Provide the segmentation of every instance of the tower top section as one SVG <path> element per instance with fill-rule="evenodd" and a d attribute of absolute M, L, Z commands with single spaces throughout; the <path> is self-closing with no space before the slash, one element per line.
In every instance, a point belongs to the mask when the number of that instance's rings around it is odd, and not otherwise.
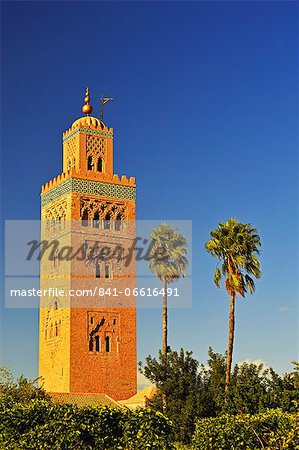
<path fill-rule="evenodd" d="M 67 139 L 71 135 L 72 135 L 76 132 L 84 131 L 90 134 L 100 135 L 104 137 L 113 137 L 113 128 L 108 128 L 104 123 L 102 119 L 103 114 L 102 110 L 103 108 L 102 104 L 104 99 L 106 102 L 113 99 L 111 98 L 101 98 L 101 119 L 95 117 L 90 115 L 94 109 L 90 103 L 90 94 L 88 86 L 86 89 L 84 101 L 85 103 L 82 107 L 82 112 L 86 115 L 74 121 L 70 128 L 63 133 L 63 140 Z"/>
<path fill-rule="evenodd" d="M 97 192 L 104 192 L 102 188 L 103 184 L 111 185 L 113 193 L 116 185 L 121 185 L 122 192 L 116 198 L 125 198 L 131 200 L 135 199 L 135 177 L 128 178 L 124 175 L 120 176 L 114 173 L 113 166 L 113 128 L 106 126 L 102 120 L 88 114 L 91 110 L 89 90 L 87 88 L 85 96 L 85 104 L 82 108 L 83 113 L 85 110 L 85 116 L 81 117 L 74 121 L 70 128 L 63 133 L 63 169 L 62 174 L 45 184 L 42 188 L 42 196 L 72 178 L 71 184 L 75 179 L 84 180 L 92 183 L 97 182 L 101 182 L 101 189 Z M 108 101 L 107 97 L 102 98 Z"/>
<path fill-rule="evenodd" d="M 91 116 L 86 116 L 78 119 L 72 124 L 70 128 L 63 133 L 63 140 L 64 140 L 77 131 L 78 132 L 87 132 L 88 134 L 92 134 L 99 135 L 107 137 L 113 137 L 113 128 L 109 128 L 99 119 L 95 117 Z"/>

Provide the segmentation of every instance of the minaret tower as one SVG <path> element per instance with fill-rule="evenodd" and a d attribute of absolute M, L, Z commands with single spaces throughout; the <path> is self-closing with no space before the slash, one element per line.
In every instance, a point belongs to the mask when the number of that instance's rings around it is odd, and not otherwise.
<path fill-rule="evenodd" d="M 41 201 L 42 239 L 47 242 L 48 248 L 41 260 L 41 288 L 50 292 L 40 300 L 39 373 L 46 391 L 54 393 L 83 393 L 106 394 L 116 400 L 129 398 L 136 393 L 136 311 L 134 297 L 129 295 L 136 283 L 135 261 L 126 262 L 119 256 L 125 253 L 131 244 L 135 225 L 135 179 L 113 173 L 113 129 L 108 127 L 98 118 L 91 116 L 92 110 L 88 88 L 82 110 L 85 115 L 77 120 L 63 134 L 63 172 L 42 186 Z M 88 262 L 89 251 L 95 247 L 112 249 L 115 255 L 110 258 L 94 258 Z"/>

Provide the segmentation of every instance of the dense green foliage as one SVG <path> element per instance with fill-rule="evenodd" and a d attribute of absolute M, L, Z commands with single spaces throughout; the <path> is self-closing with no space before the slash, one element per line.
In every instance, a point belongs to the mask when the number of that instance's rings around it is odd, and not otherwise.
<path fill-rule="evenodd" d="M 210 349 L 207 364 L 201 365 L 192 356 L 192 352 L 185 352 L 182 348 L 180 352 L 169 351 L 166 362 L 162 357 L 161 351 L 158 359 L 148 357 L 142 371 L 158 388 L 158 394 L 149 403 L 151 407 L 133 411 L 108 407 L 97 407 L 80 408 L 70 405 L 55 405 L 41 388 L 37 387 L 36 382 L 20 377 L 15 383 L 8 369 L 0 369 L 0 448 L 11 450 L 36 450 L 115 449 L 134 450 L 153 449 L 162 450 L 179 449 L 252 450 L 259 449 L 276 450 L 280 449 L 299 450 L 299 427 L 295 409 L 299 399 L 299 364 L 295 363 L 294 371 L 281 377 L 270 368 L 266 368 L 261 364 L 245 363 L 234 366 L 232 374 L 229 396 L 224 395 L 226 355 L 216 354 Z M 166 408 L 167 419 L 162 413 L 164 407 L 163 394 L 167 397 Z"/>
<path fill-rule="evenodd" d="M 170 421 L 158 411 L 147 408 L 132 411 L 125 409 L 118 409 L 105 406 L 80 408 L 72 405 L 65 405 L 53 404 L 42 388 L 37 386 L 37 380 L 32 381 L 20 376 L 15 383 L 9 370 L 5 368 L 0 368 L 0 448 L 11 450 L 45 450 L 50 449 L 57 450 L 90 449 L 104 450 L 115 449 L 137 450 L 154 449 L 165 450 L 172 449 L 173 427 Z"/>
<path fill-rule="evenodd" d="M 255 450 L 259 449 L 272 450 L 295 450 L 299 449 L 299 415 L 283 412 L 279 409 L 268 410 L 263 413 L 252 415 L 247 414 L 237 415 L 225 415 L 214 418 L 199 419 L 196 425 L 196 429 L 192 441 L 192 448 L 195 450 Z"/>
<path fill-rule="evenodd" d="M 296 412 L 296 404 L 299 400 L 299 374 L 296 370 L 292 373 L 281 377 L 270 368 L 265 368 L 262 364 L 244 363 L 235 366 L 232 373 L 229 396 L 224 394 L 226 361 L 225 356 L 215 353 L 210 349 L 207 364 L 199 366 L 198 362 L 192 356 L 192 352 L 186 352 L 182 349 L 179 353 L 169 350 L 167 361 L 163 360 L 161 353 L 157 359 L 150 356 L 146 358 L 146 365 L 140 369 L 146 377 L 157 386 L 159 393 L 149 404 L 152 408 L 163 412 L 162 395 L 167 398 L 165 414 L 171 419 L 175 427 L 175 440 L 186 443 L 190 442 L 195 428 L 196 418 L 214 417 L 226 414 L 236 415 L 241 414 L 252 414 L 263 413 L 269 408 L 279 408 L 283 411 Z"/>
<path fill-rule="evenodd" d="M 280 408 L 285 411 L 292 412 L 296 412 L 295 402 L 299 400 L 299 373 L 293 372 L 280 377 L 272 368 L 266 367 L 262 364 L 250 363 L 244 363 L 236 365 L 233 369 L 230 384 L 230 391 L 227 398 L 224 393 L 225 379 L 225 356 L 215 353 L 209 348 L 209 357 L 207 365 L 203 366 L 201 371 L 202 387 L 205 393 L 204 397 L 206 406 L 205 415 L 206 417 L 219 415 L 227 413 L 232 414 L 244 413 L 255 414 L 264 411 L 269 408 Z"/>
<path fill-rule="evenodd" d="M 0 399 L 3 401 L 20 402 L 24 403 L 29 402 L 33 399 L 44 399 L 49 400 L 50 398 L 46 393 L 43 388 L 38 386 L 38 379 L 31 381 L 33 380 L 28 379 L 22 375 L 14 381 L 12 374 L 8 368 L 4 367 L 0 367 Z"/>
<path fill-rule="evenodd" d="M 141 450 L 146 449 L 169 450 L 173 448 L 173 426 L 170 420 L 161 413 L 150 408 L 144 408 L 133 411 L 127 411 L 126 417 L 128 418 L 126 422 L 124 435 L 125 449 L 130 450 Z"/>
<path fill-rule="evenodd" d="M 29 449 L 34 450 L 80 450 L 114 450 L 118 449 L 135 450 L 155 449 L 164 450 L 172 449 L 172 426 L 169 420 L 160 413 L 149 409 L 142 409 L 135 411 L 106 407 L 93 407 L 79 408 L 72 405 L 59 405 L 43 400 L 31 400 L 31 403 L 15 403 L 1 402 L 0 407 L 0 447 L 9 450 Z"/>
<path fill-rule="evenodd" d="M 141 369 L 144 374 L 150 381 L 156 385 L 158 389 L 158 393 L 149 404 L 152 408 L 160 411 L 164 411 L 174 424 L 176 432 L 175 438 L 179 441 L 188 442 L 193 434 L 195 427 L 195 420 L 202 404 L 201 399 L 201 394 L 200 377 L 198 371 L 198 362 L 192 358 L 192 352 L 184 352 L 182 349 L 179 353 L 171 351 L 168 353 L 166 363 L 160 351 L 158 361 L 150 356 L 146 358 L 146 363 L 145 367 Z M 166 410 L 162 400 L 164 395 L 166 399 Z"/>

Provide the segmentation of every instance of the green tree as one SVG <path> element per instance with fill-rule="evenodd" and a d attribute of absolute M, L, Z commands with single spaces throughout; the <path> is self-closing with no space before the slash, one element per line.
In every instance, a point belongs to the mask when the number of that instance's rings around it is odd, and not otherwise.
<path fill-rule="evenodd" d="M 160 224 L 157 228 L 152 230 L 151 237 L 151 248 L 149 262 L 150 270 L 155 274 L 157 278 L 163 282 L 163 298 L 162 321 L 162 356 L 165 357 L 167 352 L 167 336 L 168 332 L 167 319 L 167 284 L 178 280 L 181 276 L 185 276 L 188 263 L 187 257 L 186 256 L 187 252 L 186 248 L 187 244 L 185 237 L 181 234 L 180 234 L 176 228 L 172 228 L 169 224 Z"/>
<path fill-rule="evenodd" d="M 206 250 L 213 256 L 219 259 L 221 263 L 221 270 L 217 266 L 214 276 L 214 282 L 219 289 L 222 275 L 225 279 L 225 285 L 230 298 L 229 327 L 225 387 L 225 391 L 228 395 L 230 383 L 234 339 L 235 315 L 235 299 L 238 294 L 244 297 L 248 289 L 251 294 L 255 291 L 255 283 L 252 277 L 261 278 L 260 262 L 258 258 L 261 242 L 256 228 L 247 223 L 245 224 L 238 222 L 234 217 L 226 222 L 218 224 L 218 228 L 210 232 L 211 238 L 205 245 Z"/>
<path fill-rule="evenodd" d="M 22 375 L 15 381 L 10 370 L 5 367 L 0 367 L 0 398 L 1 402 L 16 403 L 16 402 L 23 403 L 28 403 L 34 399 L 44 399 L 50 401 L 50 396 L 47 395 L 43 388 L 38 386 L 38 379 L 34 380 L 30 380 Z"/>
<path fill-rule="evenodd" d="M 299 389 L 299 362 L 297 361 L 292 361 L 292 363 L 294 366 L 294 371 L 285 375 L 285 380 L 289 382 L 295 389 Z"/>
<path fill-rule="evenodd" d="M 206 364 L 201 366 L 200 372 L 202 383 L 203 411 L 202 417 L 212 417 L 217 415 L 222 412 L 225 404 L 225 395 L 224 391 L 225 383 L 225 373 L 226 359 L 224 355 L 214 352 L 212 348 L 209 348 L 208 353 L 208 359 Z"/>
<path fill-rule="evenodd" d="M 244 362 L 234 366 L 231 378 L 230 401 L 230 405 L 225 412 L 233 414 L 247 413 L 254 414 L 262 412 L 269 408 L 276 408 L 281 406 L 281 396 L 283 387 L 281 377 L 271 368 L 267 367 L 262 363 Z"/>
<path fill-rule="evenodd" d="M 289 373 L 285 373 L 282 379 L 281 396 L 281 408 L 286 411 L 290 412 L 294 412 L 298 411 L 299 403 L 299 362 L 293 360 L 292 363 L 295 366 L 293 371 Z"/>
<path fill-rule="evenodd" d="M 198 369 L 199 365 L 198 361 L 192 357 L 192 352 L 185 351 L 181 348 L 180 352 L 172 351 L 168 349 L 167 358 L 163 358 L 161 350 L 157 359 L 149 355 L 143 368 L 140 362 L 140 371 L 158 388 L 158 393 L 149 404 L 153 409 L 160 411 L 164 411 L 166 415 L 173 423 L 175 427 L 175 434 L 176 440 L 187 443 L 190 442 L 195 426 L 195 419 L 203 414 L 201 407 L 203 404 L 200 373 Z M 164 399 L 166 399 L 166 408 L 164 408 Z"/>
<path fill-rule="evenodd" d="M 240 414 L 262 414 L 270 408 L 279 408 L 283 411 L 290 413 L 296 412 L 296 407 L 299 403 L 299 390 L 297 386 L 296 371 L 281 378 L 272 368 L 262 363 L 248 362 L 243 362 L 234 366 L 231 377 L 229 394 L 225 393 L 226 356 L 215 352 L 210 347 L 207 363 L 199 365 L 198 361 L 193 357 L 192 353 L 182 349 L 178 352 L 169 350 L 166 360 L 161 357 L 163 353 L 159 352 L 158 358 L 147 357 L 145 366 L 140 365 L 141 372 L 158 388 L 158 394 L 149 402 L 149 406 L 158 411 L 164 411 L 174 424 L 176 440 L 188 443 L 193 432 L 197 418 L 229 416 L 234 420 L 234 416 Z M 166 398 L 166 407 L 164 410 L 164 398 Z"/>
<path fill-rule="evenodd" d="M 247 362 L 236 364 L 232 370 L 229 393 L 225 394 L 225 386 L 226 356 L 216 353 L 210 348 L 207 364 L 201 366 L 201 382 L 204 401 L 203 417 L 214 417 L 223 414 L 229 414 L 233 415 L 237 414 L 246 413 L 254 414 L 263 412 L 268 408 L 281 408 L 286 411 L 291 412 L 296 411 L 292 401 L 298 399 L 298 391 L 293 385 L 285 383 L 284 379 L 277 374 L 271 367 L 267 367 L 263 363 Z"/>

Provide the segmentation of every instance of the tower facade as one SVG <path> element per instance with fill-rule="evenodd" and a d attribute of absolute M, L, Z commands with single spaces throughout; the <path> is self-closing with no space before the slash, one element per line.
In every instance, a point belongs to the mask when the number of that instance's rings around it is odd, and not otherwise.
<path fill-rule="evenodd" d="M 66 393 L 96 393 L 107 394 L 116 400 L 129 398 L 136 393 L 136 309 L 132 291 L 136 284 L 135 263 L 132 258 L 129 262 L 123 258 L 133 241 L 135 225 L 135 178 L 119 177 L 113 170 L 113 129 L 108 127 L 98 118 L 88 115 L 92 112 L 87 91 L 83 111 L 86 115 L 75 121 L 69 129 L 63 133 L 63 172 L 42 187 L 41 198 L 42 239 L 45 251 L 41 259 L 41 290 L 45 293 L 41 299 L 39 337 L 39 373 L 46 391 Z"/>

